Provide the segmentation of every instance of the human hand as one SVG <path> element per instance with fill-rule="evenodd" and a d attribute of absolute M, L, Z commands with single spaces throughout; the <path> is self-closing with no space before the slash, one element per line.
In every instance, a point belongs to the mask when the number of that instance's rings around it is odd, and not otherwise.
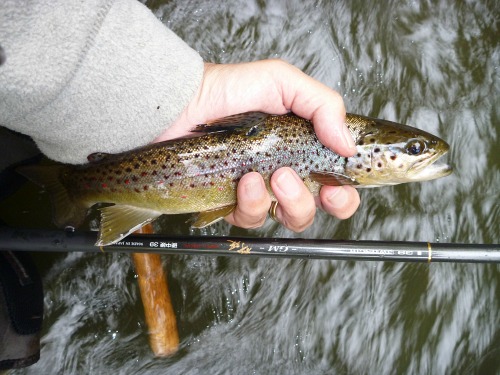
<path fill-rule="evenodd" d="M 204 78 L 198 92 L 177 120 L 154 141 L 158 142 L 190 134 L 193 124 L 201 124 L 216 119 L 243 112 L 258 111 L 274 114 L 284 114 L 290 111 L 313 122 L 316 134 L 323 144 L 343 156 L 352 156 L 356 149 L 350 133 L 345 125 L 345 107 L 339 94 L 305 74 L 295 67 L 280 60 L 266 60 L 251 63 L 233 64 L 205 64 Z M 332 215 L 342 219 L 350 217 L 356 210 L 359 205 L 360 199 L 356 190 L 350 186 L 322 186 L 319 197 L 314 198 L 297 174 L 290 167 L 277 169 L 271 177 L 271 187 L 279 203 L 276 210 L 276 217 L 286 227 L 297 232 L 302 231 L 312 224 L 317 206 Z M 238 185 L 236 210 L 225 218 L 231 224 L 245 228 L 256 228 L 264 223 L 271 203 L 271 199 L 260 174 L 253 172 L 243 176 Z"/>

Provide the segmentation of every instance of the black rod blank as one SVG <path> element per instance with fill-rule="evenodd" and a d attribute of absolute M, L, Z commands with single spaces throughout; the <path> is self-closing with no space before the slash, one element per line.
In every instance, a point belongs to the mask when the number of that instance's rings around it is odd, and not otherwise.
<path fill-rule="evenodd" d="M 98 235 L 94 232 L 70 232 L 59 230 L 17 229 L 0 225 L 0 250 L 43 252 L 74 252 L 133 252 L 219 256 L 244 256 L 352 260 L 412 262 L 457 262 L 480 263 L 500 263 L 500 244 L 468 244 L 413 242 L 375 241 L 355 241 L 285 238 L 216 237 L 210 236 L 191 236 L 169 237 L 158 235 L 131 235 L 113 245 L 98 248 L 94 244 Z"/>

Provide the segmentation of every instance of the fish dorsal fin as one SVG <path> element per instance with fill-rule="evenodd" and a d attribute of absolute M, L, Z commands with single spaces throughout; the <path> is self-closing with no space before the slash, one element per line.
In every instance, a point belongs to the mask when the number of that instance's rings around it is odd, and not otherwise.
<path fill-rule="evenodd" d="M 359 185 L 359 183 L 353 178 L 340 174 L 332 172 L 316 172 L 314 171 L 310 173 L 310 178 L 315 181 L 322 185 L 334 186 L 353 185 Z"/>
<path fill-rule="evenodd" d="M 204 133 L 221 132 L 244 128 L 255 128 L 263 123 L 268 117 L 272 115 L 261 112 L 253 111 L 255 112 L 248 112 L 234 115 L 226 117 L 209 122 L 206 124 L 197 125 L 195 129 L 192 130 L 192 132 L 200 132 Z"/>
<path fill-rule="evenodd" d="M 108 157 L 111 154 L 101 152 L 97 152 L 95 153 L 90 154 L 87 156 L 87 160 L 91 163 L 98 162 Z"/>
<path fill-rule="evenodd" d="M 106 207 L 100 209 L 101 215 L 100 229 L 98 239 L 95 246 L 103 246 L 110 245 L 119 241 L 134 231 L 140 228 L 144 225 L 154 220 L 162 214 L 157 211 L 126 205 L 114 205 Z"/>
<path fill-rule="evenodd" d="M 195 217 L 191 227 L 196 228 L 203 228 L 216 222 L 222 219 L 229 214 L 234 211 L 237 205 L 228 205 L 215 209 L 198 213 Z"/>

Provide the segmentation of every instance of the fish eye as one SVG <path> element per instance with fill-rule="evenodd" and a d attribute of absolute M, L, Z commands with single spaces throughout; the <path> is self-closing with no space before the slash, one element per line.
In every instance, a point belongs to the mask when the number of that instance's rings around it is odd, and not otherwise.
<path fill-rule="evenodd" d="M 411 155 L 419 155 L 424 152 L 426 148 L 426 144 L 422 141 L 417 139 L 412 139 L 405 145 L 405 149 L 408 154 Z"/>

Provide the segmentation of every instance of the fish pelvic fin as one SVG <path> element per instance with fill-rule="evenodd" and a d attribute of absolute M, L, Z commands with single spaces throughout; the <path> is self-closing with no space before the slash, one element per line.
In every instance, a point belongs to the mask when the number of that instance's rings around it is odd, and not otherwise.
<path fill-rule="evenodd" d="M 230 205 L 225 206 L 215 209 L 198 213 L 195 217 L 191 225 L 192 228 L 203 228 L 223 219 L 224 217 L 228 215 L 235 210 L 236 206 L 234 203 Z"/>
<path fill-rule="evenodd" d="M 99 234 L 95 246 L 105 246 L 113 244 L 119 241 L 128 235 L 154 220 L 163 214 L 157 211 L 126 205 L 114 205 L 100 208 L 101 218 Z"/>
<path fill-rule="evenodd" d="M 359 184 L 355 179 L 341 174 L 330 172 L 314 172 L 314 171 L 310 173 L 310 178 L 318 183 L 322 185 L 335 186 L 351 185 L 355 186 Z"/>
<path fill-rule="evenodd" d="M 61 173 L 68 167 L 62 165 L 36 166 L 23 166 L 16 169 L 16 171 L 38 185 L 46 189 L 50 197 L 52 206 L 52 215 L 54 224 L 61 228 L 69 226 L 73 227 L 77 227 L 82 223 L 85 218 L 88 208 L 72 198 L 68 191 L 63 185 L 60 180 Z"/>

